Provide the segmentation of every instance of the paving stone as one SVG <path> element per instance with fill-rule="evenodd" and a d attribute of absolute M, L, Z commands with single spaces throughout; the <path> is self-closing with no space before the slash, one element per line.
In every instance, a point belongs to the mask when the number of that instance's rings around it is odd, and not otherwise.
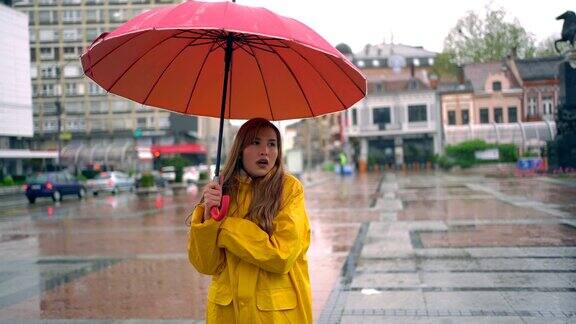
<path fill-rule="evenodd" d="M 500 292 L 467 291 L 441 291 L 437 292 L 424 292 L 424 296 L 428 309 L 456 309 L 482 311 L 513 311 L 513 309 L 506 301 L 503 297 Z"/>
<path fill-rule="evenodd" d="M 576 309 L 576 292 L 529 292 L 522 291 L 518 292 L 501 292 L 508 304 L 516 310 L 523 310 L 547 312 L 549 311 L 554 312 L 574 312 Z"/>
<path fill-rule="evenodd" d="M 348 294 L 344 310 L 355 309 L 370 309 L 393 308 L 420 309 L 425 309 L 425 304 L 423 294 L 422 292 L 408 291 L 381 291 L 380 293 L 371 295 L 365 295 L 358 291 L 353 291 L 348 293 Z"/>
<path fill-rule="evenodd" d="M 422 285 L 417 273 L 397 273 L 393 274 L 379 273 L 363 273 L 355 276 L 352 282 L 351 287 L 358 288 L 373 288 L 377 289 L 380 287 L 388 287 L 392 288 L 403 287 L 418 287 Z"/>

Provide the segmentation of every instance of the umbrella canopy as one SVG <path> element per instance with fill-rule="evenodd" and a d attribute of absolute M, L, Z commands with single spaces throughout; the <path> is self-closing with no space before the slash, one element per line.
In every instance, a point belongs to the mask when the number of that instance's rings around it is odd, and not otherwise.
<path fill-rule="evenodd" d="M 230 119 L 247 119 L 255 117 L 277 120 L 313 117 L 346 109 L 365 96 L 366 90 L 366 79 L 343 55 L 309 27 L 295 20 L 278 15 L 266 9 L 244 6 L 228 2 L 210 2 L 188 1 L 181 4 L 154 9 L 137 16 L 110 33 L 102 34 L 81 57 L 84 73 L 109 92 L 128 98 L 139 103 L 189 115 L 220 117 L 224 105 L 224 117 Z M 225 53 L 228 43 L 230 48 L 229 73 L 225 73 Z"/>

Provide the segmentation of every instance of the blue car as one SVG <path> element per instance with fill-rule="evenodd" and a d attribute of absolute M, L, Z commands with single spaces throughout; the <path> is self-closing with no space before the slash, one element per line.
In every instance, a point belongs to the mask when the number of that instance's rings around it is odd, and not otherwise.
<path fill-rule="evenodd" d="M 54 202 L 61 201 L 64 195 L 76 195 L 81 199 L 86 196 L 86 188 L 70 174 L 66 172 L 48 172 L 44 173 L 38 173 L 27 179 L 25 187 L 25 193 L 30 203 L 34 203 L 37 197 L 50 197 Z"/>

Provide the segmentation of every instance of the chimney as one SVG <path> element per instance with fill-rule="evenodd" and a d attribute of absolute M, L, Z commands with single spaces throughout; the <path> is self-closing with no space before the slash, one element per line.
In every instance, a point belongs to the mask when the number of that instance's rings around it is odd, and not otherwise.
<path fill-rule="evenodd" d="M 465 83 L 464 67 L 462 65 L 458 65 L 457 68 L 457 76 L 458 82 L 460 85 L 464 85 Z"/>

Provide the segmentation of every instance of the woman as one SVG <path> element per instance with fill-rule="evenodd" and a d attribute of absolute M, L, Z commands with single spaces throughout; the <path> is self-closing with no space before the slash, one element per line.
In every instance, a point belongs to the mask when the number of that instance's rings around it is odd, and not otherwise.
<path fill-rule="evenodd" d="M 199 272 L 214 276 L 208 291 L 206 322 L 223 324 L 234 323 L 312 323 L 311 292 L 306 254 L 310 240 L 310 228 L 304 204 L 303 186 L 295 177 L 284 172 L 282 162 L 281 137 L 277 128 L 264 118 L 250 119 L 239 130 L 222 173 L 222 186 L 214 181 L 206 186 L 202 199 L 193 212 L 188 250 L 189 260 Z M 226 217 L 220 223 L 211 218 L 209 212 L 212 207 L 219 206 L 222 194 L 230 194 L 230 206 Z"/>

